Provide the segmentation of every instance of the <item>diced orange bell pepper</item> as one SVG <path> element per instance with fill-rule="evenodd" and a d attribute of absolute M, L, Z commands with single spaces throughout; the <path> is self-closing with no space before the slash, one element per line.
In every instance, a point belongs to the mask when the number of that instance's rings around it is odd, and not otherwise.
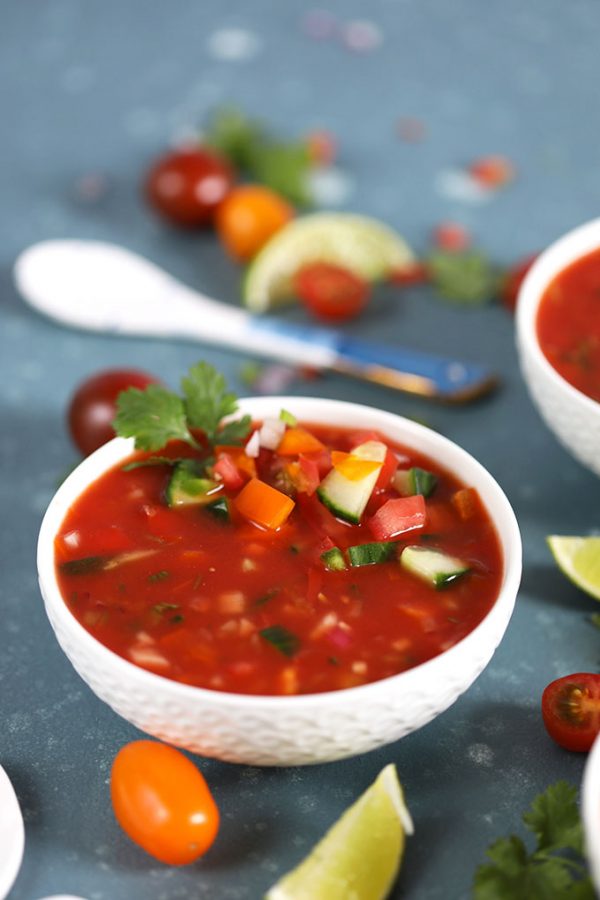
<path fill-rule="evenodd" d="M 348 453 L 340 451 L 332 451 L 331 456 L 333 467 L 348 480 L 355 481 L 361 480 L 373 472 L 377 471 L 382 467 L 382 463 L 372 460 L 366 460 Z"/>
<path fill-rule="evenodd" d="M 475 515 L 477 511 L 478 501 L 478 496 L 476 490 L 470 487 L 461 489 L 452 495 L 451 500 L 453 506 L 456 510 L 463 521 L 467 520 Z"/>
<path fill-rule="evenodd" d="M 295 505 L 294 501 L 289 497 L 266 483 L 253 477 L 243 488 L 234 501 L 235 506 L 240 514 L 256 524 L 272 530 L 278 529 L 287 519 Z"/>
<path fill-rule="evenodd" d="M 278 454 L 287 456 L 294 455 L 316 453 L 324 449 L 323 443 L 308 431 L 300 427 L 293 427 L 286 430 L 277 449 Z"/>

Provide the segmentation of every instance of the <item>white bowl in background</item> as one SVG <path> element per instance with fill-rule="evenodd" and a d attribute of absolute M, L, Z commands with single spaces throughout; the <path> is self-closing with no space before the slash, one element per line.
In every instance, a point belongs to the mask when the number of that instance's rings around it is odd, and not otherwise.
<path fill-rule="evenodd" d="M 283 406 L 302 421 L 378 430 L 394 441 L 412 447 L 436 460 L 463 482 L 477 489 L 498 532 L 505 568 L 497 601 L 479 625 L 464 639 L 440 655 L 412 669 L 373 683 L 334 692 L 293 696 L 256 696 L 219 692 L 178 683 L 135 666 L 98 642 L 74 617 L 63 600 L 57 582 L 54 559 L 54 539 L 69 508 L 90 483 L 133 452 L 133 441 L 115 438 L 82 462 L 58 489 L 43 519 L 38 542 L 38 574 L 47 613 L 60 645 L 80 675 L 102 700 L 144 732 L 202 755 L 253 765 L 295 765 L 326 762 L 356 755 L 394 741 L 419 728 L 448 708 L 472 683 L 488 663 L 505 632 L 511 615 L 521 576 L 521 542 L 518 526 L 509 502 L 491 475 L 470 455 L 443 436 L 400 416 L 361 405 L 334 400 L 291 397 L 260 397 L 240 401 L 240 410 L 259 420 L 278 413 Z"/>
<path fill-rule="evenodd" d="M 539 346 L 536 323 L 539 304 L 550 282 L 562 271 L 575 261 L 600 247 L 600 219 L 596 219 L 573 230 L 555 242 L 539 256 L 525 278 L 519 293 L 516 312 L 517 344 L 522 372 L 532 397 L 545 422 L 565 448 L 585 466 L 600 476 L 600 404 L 571 385 L 552 367 Z"/>

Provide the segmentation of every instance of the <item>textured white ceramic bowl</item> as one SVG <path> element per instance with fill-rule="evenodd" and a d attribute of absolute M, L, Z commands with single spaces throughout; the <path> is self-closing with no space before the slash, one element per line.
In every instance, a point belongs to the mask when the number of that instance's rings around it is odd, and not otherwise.
<path fill-rule="evenodd" d="M 546 423 L 566 449 L 577 459 L 600 476 L 600 404 L 582 393 L 562 378 L 550 364 L 540 349 L 537 337 L 536 320 L 540 301 L 547 287 L 554 277 L 576 260 L 600 247 L 600 219 L 596 219 L 568 233 L 553 244 L 539 256 L 526 277 L 519 293 L 516 316 L 517 328 L 517 343 L 522 371 L 532 397 Z"/>
<path fill-rule="evenodd" d="M 600 897 L 600 739 L 597 738 L 587 758 L 582 781 L 582 813 L 586 852 L 592 878 L 596 891 Z"/>
<path fill-rule="evenodd" d="M 53 540 L 70 506 L 90 482 L 132 452 L 132 441 L 114 439 L 83 462 L 60 487 L 47 510 L 39 536 L 38 567 L 41 590 L 51 624 L 62 647 L 78 672 L 100 698 L 140 729 L 163 740 L 206 756 L 255 765 L 297 765 L 330 761 L 362 753 L 395 740 L 423 726 L 446 709 L 466 690 L 485 667 L 505 632 L 512 612 L 521 575 L 521 540 L 515 516 L 505 496 L 490 474 L 466 452 L 440 435 L 413 422 L 387 412 L 340 401 L 290 397 L 253 398 L 241 402 L 241 409 L 258 419 L 277 414 L 283 406 L 304 421 L 379 430 L 393 440 L 418 449 L 433 458 L 479 492 L 497 528 L 504 557 L 504 572 L 499 597 L 490 612 L 471 634 L 443 654 L 411 670 L 371 684 L 335 692 L 287 697 L 234 695 L 180 684 L 139 668 L 102 646 L 77 622 L 61 598 L 56 578 L 53 555 Z"/>

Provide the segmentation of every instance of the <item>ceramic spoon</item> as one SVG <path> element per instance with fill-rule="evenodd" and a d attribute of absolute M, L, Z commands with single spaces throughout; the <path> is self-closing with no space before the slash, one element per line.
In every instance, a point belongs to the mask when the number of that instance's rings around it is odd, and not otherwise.
<path fill-rule="evenodd" d="M 486 367 L 447 358 L 442 358 L 399 347 L 354 339 L 332 329 L 291 324 L 279 318 L 253 315 L 243 309 L 213 300 L 181 283 L 147 260 L 118 246 L 100 242 L 69 240 L 44 241 L 25 250 L 16 261 L 14 273 L 17 287 L 24 299 L 39 311 L 62 323 L 80 328 L 119 334 L 179 338 L 230 346 L 243 352 L 281 359 L 289 363 L 334 370 L 401 390 L 444 400 L 463 402 L 483 394 L 494 385 L 495 379 Z"/>
<path fill-rule="evenodd" d="M 20 868 L 24 849 L 24 825 L 19 803 L 11 782 L 4 769 L 0 765 L 0 900 L 4 900 L 8 894 L 14 882 Z"/>

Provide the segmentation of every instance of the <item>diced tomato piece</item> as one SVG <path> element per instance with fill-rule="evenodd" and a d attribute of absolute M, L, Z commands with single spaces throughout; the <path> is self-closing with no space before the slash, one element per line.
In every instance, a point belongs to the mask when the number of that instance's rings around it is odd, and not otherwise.
<path fill-rule="evenodd" d="M 398 467 L 398 459 L 395 453 L 388 447 L 384 461 L 375 486 L 375 491 L 387 488 Z"/>
<path fill-rule="evenodd" d="M 246 479 L 240 471 L 229 453 L 221 452 L 218 456 L 213 468 L 213 474 L 217 480 L 222 481 L 226 489 L 235 491 L 241 488 L 244 484 Z"/>
<path fill-rule="evenodd" d="M 300 470 L 303 480 L 303 489 L 310 497 L 315 491 L 319 485 L 321 480 L 320 476 L 318 463 L 313 459 L 301 454 L 298 460 Z"/>
<path fill-rule="evenodd" d="M 227 453 L 231 458 L 237 467 L 242 473 L 246 473 L 248 477 L 256 477 L 256 466 L 255 459 L 247 455 L 244 448 L 236 445 L 219 445 L 215 447 L 215 451 L 217 458 L 222 453 Z"/>
<path fill-rule="evenodd" d="M 331 454 L 329 450 L 325 448 L 324 450 L 318 453 L 302 454 L 306 459 L 316 463 L 319 477 L 321 479 L 332 469 Z"/>
<path fill-rule="evenodd" d="M 425 501 L 422 495 L 417 495 L 409 497 L 387 500 L 367 522 L 368 527 L 377 540 L 388 540 L 401 534 L 423 527 L 426 520 L 426 514 Z"/>

